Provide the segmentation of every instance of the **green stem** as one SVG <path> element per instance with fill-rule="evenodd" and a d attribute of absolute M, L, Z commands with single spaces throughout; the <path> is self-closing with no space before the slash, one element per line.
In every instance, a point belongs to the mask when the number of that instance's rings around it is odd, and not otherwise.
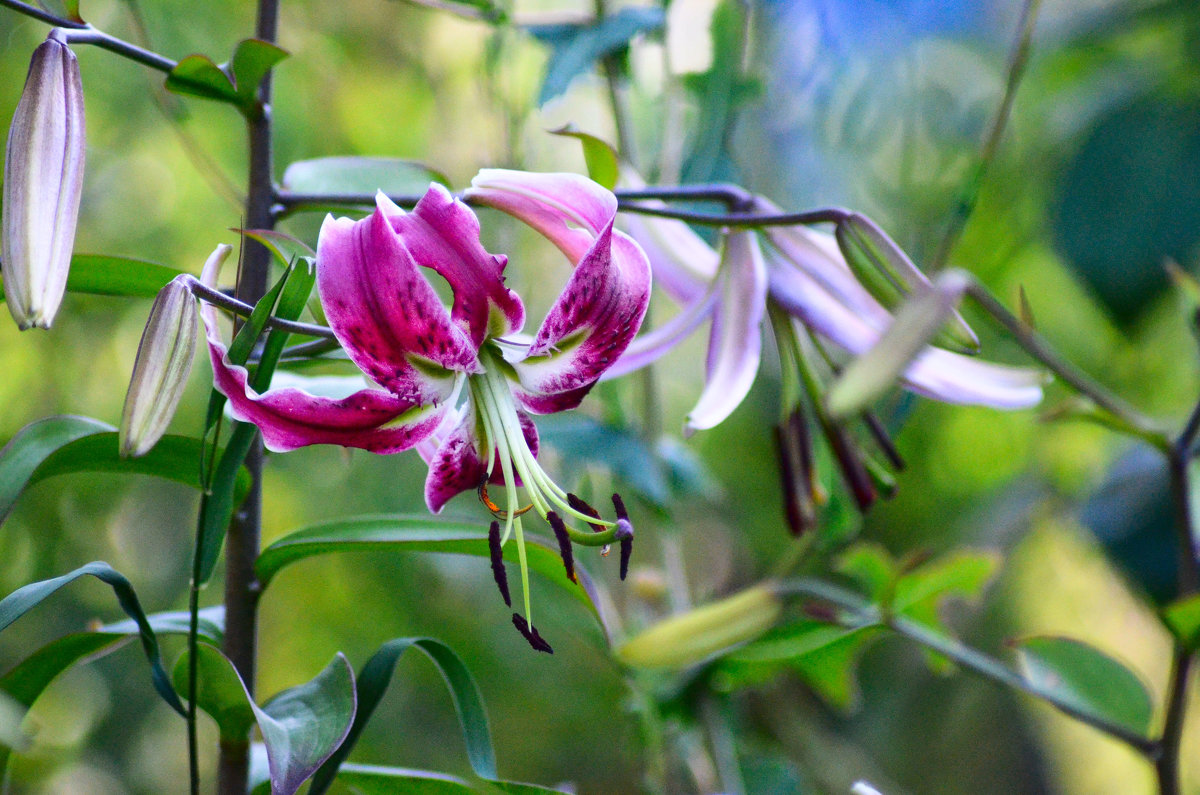
<path fill-rule="evenodd" d="M 973 173 L 968 181 L 929 268 L 929 273 L 937 273 L 943 268 L 976 206 L 985 176 L 996 154 L 1001 139 L 1009 121 L 1015 97 L 1029 59 L 1032 37 L 1041 0 L 1025 0 L 1018 25 L 1018 33 L 1009 56 L 1006 83 L 1000 104 L 993 119 Z"/>
<path fill-rule="evenodd" d="M 1162 743 L 1131 731 L 1102 717 L 1080 710 L 1076 705 L 1052 692 L 1041 688 L 999 661 L 952 638 L 903 616 L 885 613 L 856 593 L 826 582 L 804 578 L 795 578 L 778 583 L 780 594 L 807 596 L 851 612 L 854 626 L 881 625 L 904 637 L 941 654 L 962 667 L 1009 687 L 1040 699 L 1067 715 L 1127 744 L 1147 758 L 1158 759 Z"/>
<path fill-rule="evenodd" d="M 966 291 L 982 308 L 1014 337 L 1023 349 L 1067 384 L 1125 423 L 1135 435 L 1154 443 L 1161 449 L 1168 444 L 1162 430 L 1152 421 L 1061 356 L 1035 331 L 1011 313 L 975 279 L 971 279 Z"/>

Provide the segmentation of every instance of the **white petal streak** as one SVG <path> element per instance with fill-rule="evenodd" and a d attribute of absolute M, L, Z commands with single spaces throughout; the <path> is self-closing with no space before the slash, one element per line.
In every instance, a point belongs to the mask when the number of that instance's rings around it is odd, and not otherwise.
<path fill-rule="evenodd" d="M 712 427 L 724 420 L 741 402 L 749 391 L 758 369 L 761 353 L 761 337 L 760 326 L 764 315 L 768 282 L 766 269 L 755 233 L 743 230 L 731 233 L 726 240 L 721 266 L 718 275 L 720 294 L 719 303 L 714 312 L 709 345 L 707 383 L 698 403 L 688 416 L 684 433 Z"/>

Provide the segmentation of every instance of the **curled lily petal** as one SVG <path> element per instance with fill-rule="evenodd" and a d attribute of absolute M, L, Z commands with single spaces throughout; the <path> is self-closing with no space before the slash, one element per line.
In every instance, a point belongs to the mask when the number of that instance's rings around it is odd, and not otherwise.
<path fill-rule="evenodd" d="M 481 244 L 479 222 L 474 213 L 439 184 L 433 183 L 411 213 L 388 214 L 391 224 L 416 262 L 430 268 L 446 279 L 454 295 L 451 317 L 468 328 L 473 345 L 478 348 L 486 336 L 501 336 L 520 330 L 525 320 L 524 306 L 516 294 L 504 286 L 503 273 L 508 258 L 488 253 Z"/>
<path fill-rule="evenodd" d="M 361 221 L 327 216 L 318 241 L 317 284 L 327 320 L 351 359 L 369 376 L 388 391 L 415 404 L 437 402 L 446 398 L 453 389 L 455 372 L 478 372 L 477 348 L 466 331 L 452 320 L 431 284 L 425 278 L 405 240 L 398 236 L 389 218 L 403 213 L 385 197 L 379 196 L 376 212 Z"/>
<path fill-rule="evenodd" d="M 743 400 L 754 381 L 760 361 L 761 347 L 760 327 L 765 309 L 768 285 L 766 269 L 755 234 L 749 230 L 730 233 L 726 240 L 722 266 L 719 275 L 721 296 L 713 315 L 707 365 L 707 383 L 697 404 L 688 415 L 684 432 L 711 428 L 725 419 Z"/>
<path fill-rule="evenodd" d="M 611 220 L 573 273 L 569 282 L 542 324 L 524 360 L 515 364 L 522 391 L 534 396 L 557 395 L 582 389 L 591 385 L 615 362 L 636 335 L 649 303 L 650 287 L 650 268 L 644 254 L 633 240 L 613 230 Z"/>
<path fill-rule="evenodd" d="M 228 398 L 234 418 L 257 425 L 269 450 L 282 452 L 313 444 L 333 444 L 364 449 L 379 453 L 391 453 L 407 449 L 438 427 L 446 407 L 425 406 L 380 390 L 365 389 L 339 400 L 314 396 L 295 388 L 272 390 L 260 395 L 249 386 L 247 370 L 230 362 L 219 331 L 215 309 L 206 303 L 201 309 L 214 375 L 214 386 Z M 222 260 L 229 254 L 229 246 L 218 247 L 205 267 L 204 282 L 212 285 Z"/>
<path fill-rule="evenodd" d="M 500 466 L 493 465 L 489 478 L 487 461 L 483 458 L 474 411 L 465 411 L 460 414 L 458 423 L 445 436 L 434 454 L 429 460 L 429 470 L 425 484 L 425 500 L 430 512 L 439 513 L 447 502 L 459 493 L 476 489 L 486 478 L 490 484 L 500 484 L 504 482 Z M 530 419 L 522 412 L 517 413 L 529 449 L 536 457 L 539 447 L 539 439 L 536 428 Z M 520 485 L 520 478 L 515 478 L 516 485 Z"/>
<path fill-rule="evenodd" d="M 474 201 L 504 211 L 529 224 L 555 243 L 576 265 L 569 282 L 540 327 L 524 359 L 513 363 L 520 385 L 515 391 L 527 409 L 539 413 L 574 408 L 604 371 L 614 364 L 635 336 L 648 306 L 651 280 L 650 262 L 633 238 L 613 229 L 617 206 L 614 195 L 594 182 L 575 174 L 535 174 L 498 170 L 484 170 L 473 181 L 467 196 Z"/>
<path fill-rule="evenodd" d="M 1041 402 L 1043 377 L 1039 370 L 991 363 L 930 346 L 924 350 L 905 371 L 901 379 L 908 388 L 927 397 L 944 402 L 966 405 L 978 405 L 1004 409 L 1027 408 Z M 877 343 L 881 333 L 826 290 L 806 272 L 778 260 L 778 252 L 768 255 L 771 297 L 802 322 L 851 354 L 862 355 Z"/>
<path fill-rule="evenodd" d="M 612 193 L 586 177 L 569 173 L 535 173 L 498 169 L 483 169 L 472 179 L 472 187 L 463 194 L 468 200 L 500 210 L 525 222 L 551 241 L 574 263 L 582 260 L 596 238 L 611 225 L 617 209 L 617 201 Z"/>

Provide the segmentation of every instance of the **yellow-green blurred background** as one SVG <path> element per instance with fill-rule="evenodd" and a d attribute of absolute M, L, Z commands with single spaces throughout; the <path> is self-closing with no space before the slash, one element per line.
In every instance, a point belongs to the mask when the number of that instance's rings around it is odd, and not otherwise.
<path fill-rule="evenodd" d="M 1069 358 L 1145 411 L 1178 424 L 1197 396 L 1197 355 L 1186 301 L 1163 276 L 1166 258 L 1194 268 L 1200 240 L 1200 10 L 1191 2 L 1044 0 L 1028 73 L 1009 127 L 951 264 L 973 271 L 1012 307 L 1023 285 L 1040 330 Z M 871 214 L 921 263 L 931 258 L 972 174 L 979 146 L 1001 96 L 1020 3 L 918 0 L 767 2 L 752 5 L 745 102 L 730 108 L 687 89 L 708 66 L 708 3 L 679 0 L 667 11 L 667 35 L 635 40 L 627 99 L 640 170 L 653 176 L 735 180 L 791 209 L 842 204 Z M 1157 462 L 1110 433 L 1078 422 L 1039 423 L 1037 411 L 1008 414 L 907 400 L 897 442 L 908 463 L 897 496 L 868 514 L 861 533 L 898 554 L 968 546 L 997 551 L 1005 563 L 980 604 L 951 610 L 951 625 L 970 642 L 1006 659 L 1005 639 L 1046 632 L 1084 638 L 1132 666 L 1161 702 L 1170 647 L 1146 594 L 1170 598 L 1170 514 Z M 260 695 L 311 679 L 339 649 L 358 667 L 386 639 L 431 634 L 458 650 L 481 683 L 504 777 L 547 783 L 573 782 L 579 793 L 637 792 L 647 760 L 632 692 L 578 603 L 534 582 L 540 630 L 555 644 L 554 657 L 533 654 L 511 627 L 484 562 L 474 558 L 353 554 L 302 561 L 277 578 L 262 602 Z M 279 41 L 292 55 L 275 72 L 276 175 L 291 161 L 343 153 L 420 159 L 462 188 L 480 167 L 583 170 L 577 142 L 544 133 L 567 122 L 612 137 L 607 88 L 597 72 L 574 81 L 565 95 L 535 107 L 548 50 L 515 25 L 504 29 L 391 0 L 284 1 Z M 852 709 L 829 708 L 787 672 L 730 700 L 747 791 L 845 792 L 860 777 L 891 793 L 1148 793 L 1152 771 L 1124 748 L 1042 706 L 964 673 L 931 674 L 917 648 L 887 639 L 863 655 Z M 246 133 L 231 108 L 162 94 L 160 75 L 95 48 L 77 47 L 87 99 L 88 161 L 76 251 L 143 258 L 195 272 L 217 242 L 236 243 Z M 768 344 L 755 391 L 726 424 L 688 440 L 720 490 L 676 502 L 667 515 L 637 504 L 636 588 L 616 582 L 615 561 L 579 556 L 608 588 L 627 629 L 667 610 L 652 583 L 683 583 L 695 603 L 760 578 L 787 548 L 771 434 L 778 417 L 778 369 Z M 184 607 L 197 495 L 185 488 L 143 478 L 71 475 L 33 487 L 0 530 L 0 591 L 105 559 L 132 580 L 148 611 Z M 68 672 L 34 708 L 35 746 L 13 762 L 13 789 L 33 793 L 182 792 L 187 773 L 183 723 L 153 696 L 144 661 L 133 648 Z M 51 332 L 0 329 L 0 438 L 48 414 L 77 413 L 116 423 L 148 302 L 69 296 Z M 316 447 L 269 459 L 265 479 L 264 541 L 314 522 L 350 514 L 423 511 L 421 460 Z M 436 672 L 422 660 L 406 660 L 354 756 L 357 761 L 468 772 L 453 708 Z M 220 63 L 254 27 L 250 2 L 157 0 L 137 6 L 155 49 L 174 58 L 201 51 Z M 5 669 L 54 637 L 120 616 L 108 588 L 80 581 L 2 634 L 0 664 Z M 568 273 L 551 247 L 496 214 L 484 214 L 485 244 L 510 255 L 509 278 L 537 320 Z M 704 332 L 657 367 L 662 429 L 674 436 L 703 383 Z M 0 8 L 0 119 L 10 119 L 31 53 L 48 26 Z M 713 791 L 701 726 L 666 712 L 671 791 Z M 130 5 L 112 0 L 83 0 L 83 15 L 101 29 L 138 41 Z M 211 381 L 201 358 L 172 431 L 197 434 Z M 590 15 L 592 4 L 542 2 L 511 9 L 515 22 Z M 990 357 L 1019 363 L 1021 352 L 970 311 Z M 1184 742 L 1191 792 L 1200 791 L 1200 729 L 1194 720 Z M 639 422 L 641 381 L 605 390 Z M 718 112 L 736 113 L 722 141 L 698 143 Z M 284 226 L 313 244 L 320 215 L 305 215 Z M 482 523 L 488 518 L 468 495 L 447 510 Z M 216 732 L 206 724 L 205 770 L 213 770 Z M 602 492 L 607 476 L 592 470 L 588 481 Z M 675 311 L 660 297 L 653 317 Z M 1051 387 L 1048 408 L 1066 394 Z"/>

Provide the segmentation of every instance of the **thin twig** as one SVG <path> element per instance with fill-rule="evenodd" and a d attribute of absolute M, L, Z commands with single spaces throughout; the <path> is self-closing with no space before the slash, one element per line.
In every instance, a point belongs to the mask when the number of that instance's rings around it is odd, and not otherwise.
<path fill-rule="evenodd" d="M 1161 449 L 1164 445 L 1165 437 L 1161 429 L 1152 421 L 1058 354 L 1042 337 L 1010 312 L 975 279 L 971 277 L 966 291 L 983 309 L 1012 335 L 1026 352 L 1078 392 L 1091 400 L 1098 406 L 1121 420 L 1142 438 L 1155 444 Z"/>
<path fill-rule="evenodd" d="M 987 172 L 997 152 L 999 144 L 1008 123 L 1017 91 L 1028 63 L 1040 0 L 1025 0 L 1018 25 L 1018 32 L 1009 55 L 1005 89 L 982 148 L 976 166 L 956 207 L 929 267 L 931 273 L 939 272 L 945 265 L 975 208 Z"/>
<path fill-rule="evenodd" d="M 882 625 L 902 636 L 943 655 L 964 668 L 1044 701 L 1065 714 L 1127 744 L 1148 758 L 1154 759 L 1159 755 L 1160 743 L 1099 716 L 1079 709 L 1076 704 L 1038 686 L 999 661 L 950 637 L 937 632 L 904 616 L 886 614 L 858 594 L 827 582 L 805 578 L 796 578 L 780 582 L 777 587 L 781 594 L 801 595 L 827 602 L 850 612 L 855 626 Z"/>
<path fill-rule="evenodd" d="M 61 17 L 18 0 L 0 0 L 0 6 L 7 7 L 22 14 L 65 30 L 67 41 L 74 44 L 88 44 L 96 46 L 160 71 L 169 73 L 178 65 L 175 61 L 94 28 L 88 23 L 75 19 Z"/>
<path fill-rule="evenodd" d="M 194 295 L 212 304 L 241 317 L 249 317 L 254 308 L 250 305 L 220 291 L 207 286 L 193 277 L 189 282 L 189 288 Z M 275 317 L 269 317 L 265 326 L 298 334 L 336 340 L 333 330 L 328 327 L 319 325 L 287 320 Z"/>
<path fill-rule="evenodd" d="M 68 31 L 67 36 L 68 42 L 74 44 L 88 44 L 96 46 L 165 73 L 169 73 L 177 67 L 177 62 L 89 26 L 83 29 Z"/>

